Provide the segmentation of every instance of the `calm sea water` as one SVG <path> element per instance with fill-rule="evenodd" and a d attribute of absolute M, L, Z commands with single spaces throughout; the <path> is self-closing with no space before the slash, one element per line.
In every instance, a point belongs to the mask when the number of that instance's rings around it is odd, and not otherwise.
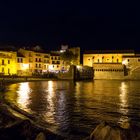
<path fill-rule="evenodd" d="M 76 82 L 76 83 L 69 81 L 55 81 L 33 82 L 28 82 L 13 84 L 9 86 L 9 90 L 4 94 L 6 100 L 16 105 L 20 108 L 30 113 L 34 114 L 39 118 L 45 121 L 48 123 L 45 127 L 49 128 L 52 131 L 65 136 L 71 139 L 78 139 L 89 135 L 98 123 L 102 121 L 106 121 L 115 124 L 121 124 L 126 122 L 129 123 L 140 125 L 140 81 L 124 81 L 102 80 L 93 80 L 95 81 L 83 82 Z"/>

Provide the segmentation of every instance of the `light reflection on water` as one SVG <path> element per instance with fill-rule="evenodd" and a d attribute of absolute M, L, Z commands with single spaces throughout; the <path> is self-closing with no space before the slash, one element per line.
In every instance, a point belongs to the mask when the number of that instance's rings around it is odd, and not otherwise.
<path fill-rule="evenodd" d="M 82 137 L 87 136 L 100 121 L 107 121 L 116 124 L 131 123 L 135 123 L 139 124 L 140 120 L 140 114 L 137 112 L 140 112 L 140 90 L 139 81 L 116 81 L 98 80 L 87 82 L 77 82 L 75 83 L 71 81 L 59 81 L 29 82 L 9 85 L 9 91 L 5 93 L 5 99 L 17 105 L 21 108 L 28 112 L 32 112 L 33 113 L 50 124 L 50 129 L 55 132 L 71 137 L 73 136 L 77 138 L 78 136 Z"/>
<path fill-rule="evenodd" d="M 128 84 L 127 86 L 126 82 L 122 82 L 120 88 L 120 111 L 122 115 L 120 118 L 119 123 L 123 124 L 128 123 L 129 123 L 129 118 L 127 117 L 129 109 L 128 108 L 128 95 L 127 94 L 129 93 L 128 89 L 129 91 Z"/>

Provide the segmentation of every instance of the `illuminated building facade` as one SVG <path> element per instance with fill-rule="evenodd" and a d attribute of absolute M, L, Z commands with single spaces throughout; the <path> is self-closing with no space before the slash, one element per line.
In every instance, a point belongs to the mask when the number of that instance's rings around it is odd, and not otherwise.
<path fill-rule="evenodd" d="M 17 53 L 13 51 L 8 51 L 10 52 L 4 51 L 0 51 L 0 75 L 12 75 L 17 73 L 16 58 L 17 60 Z"/>
<path fill-rule="evenodd" d="M 137 75 L 139 72 L 140 74 L 140 70 L 138 70 L 138 69 L 140 66 L 140 60 L 133 50 L 124 50 L 126 51 L 118 50 L 120 51 L 115 50 L 113 51 L 89 51 L 84 53 L 83 58 L 83 65 L 85 66 L 89 66 L 93 67 L 94 71 L 94 79 L 129 79 L 134 79 L 135 76 L 134 75 Z M 133 72 L 133 76 L 132 74 L 132 70 L 135 69 L 137 69 L 137 74 Z"/>
<path fill-rule="evenodd" d="M 19 49 L 19 51 L 25 58 L 24 63 L 25 69 L 20 69 L 24 71 L 25 71 L 26 68 L 26 74 L 28 75 L 37 74 L 41 74 L 47 72 L 49 69 L 49 64 L 50 54 L 48 53 L 43 52 L 45 51 L 39 50 L 33 50 L 23 49 Z"/>
<path fill-rule="evenodd" d="M 56 52 L 51 52 L 50 57 L 50 61 L 49 70 L 50 72 L 59 71 L 62 69 L 62 61 L 60 57 L 60 54 Z"/>

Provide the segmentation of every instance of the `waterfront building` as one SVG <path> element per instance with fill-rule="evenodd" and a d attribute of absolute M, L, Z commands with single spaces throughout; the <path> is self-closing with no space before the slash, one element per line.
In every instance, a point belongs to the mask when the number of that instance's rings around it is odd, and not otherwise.
<path fill-rule="evenodd" d="M 136 78 L 140 78 L 140 54 L 136 54 L 135 56 L 123 56 L 123 60 L 122 65 L 123 63 L 126 67 L 128 71 L 128 75 L 131 75 Z"/>
<path fill-rule="evenodd" d="M 52 72 L 57 72 L 63 69 L 62 68 L 63 63 L 60 57 L 60 53 L 58 52 L 53 51 L 53 52 L 50 53 L 50 58 L 49 71 Z"/>
<path fill-rule="evenodd" d="M 47 51 L 46 53 L 45 51 L 40 49 L 39 46 L 34 47 L 36 48 L 31 49 L 27 49 L 23 48 L 19 49 L 19 52 L 25 57 L 24 66 L 26 67 L 26 71 L 27 75 L 38 74 L 46 73 L 49 69 L 49 63 L 50 55 Z"/>
<path fill-rule="evenodd" d="M 94 79 L 129 79 L 133 78 L 132 79 L 136 77 L 135 75 L 140 75 L 139 73 L 140 73 L 139 69 L 138 69 L 140 66 L 139 60 L 140 62 L 139 56 L 137 56 L 133 50 L 116 50 L 110 51 L 112 50 L 105 51 L 98 50 L 94 51 L 86 51 L 83 56 L 83 65 L 85 66 L 89 66 L 93 67 L 94 73 Z M 136 69 L 135 70 L 137 69 L 138 71 L 136 74 L 133 70 Z M 133 75 L 132 72 L 132 70 L 133 71 Z"/>
<path fill-rule="evenodd" d="M 17 53 L 13 51 L 10 51 L 0 50 L 0 75 L 10 75 L 17 74 L 17 66 L 16 65 Z"/>

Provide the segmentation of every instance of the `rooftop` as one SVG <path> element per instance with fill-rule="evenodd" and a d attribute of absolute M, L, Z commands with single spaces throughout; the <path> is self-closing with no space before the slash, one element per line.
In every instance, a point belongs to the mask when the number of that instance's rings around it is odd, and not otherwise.
<path fill-rule="evenodd" d="M 120 53 L 124 53 L 122 54 L 127 53 L 135 53 L 135 51 L 133 50 L 91 50 L 89 51 L 85 51 L 84 54 L 109 54 L 116 53 L 114 54 Z"/>

